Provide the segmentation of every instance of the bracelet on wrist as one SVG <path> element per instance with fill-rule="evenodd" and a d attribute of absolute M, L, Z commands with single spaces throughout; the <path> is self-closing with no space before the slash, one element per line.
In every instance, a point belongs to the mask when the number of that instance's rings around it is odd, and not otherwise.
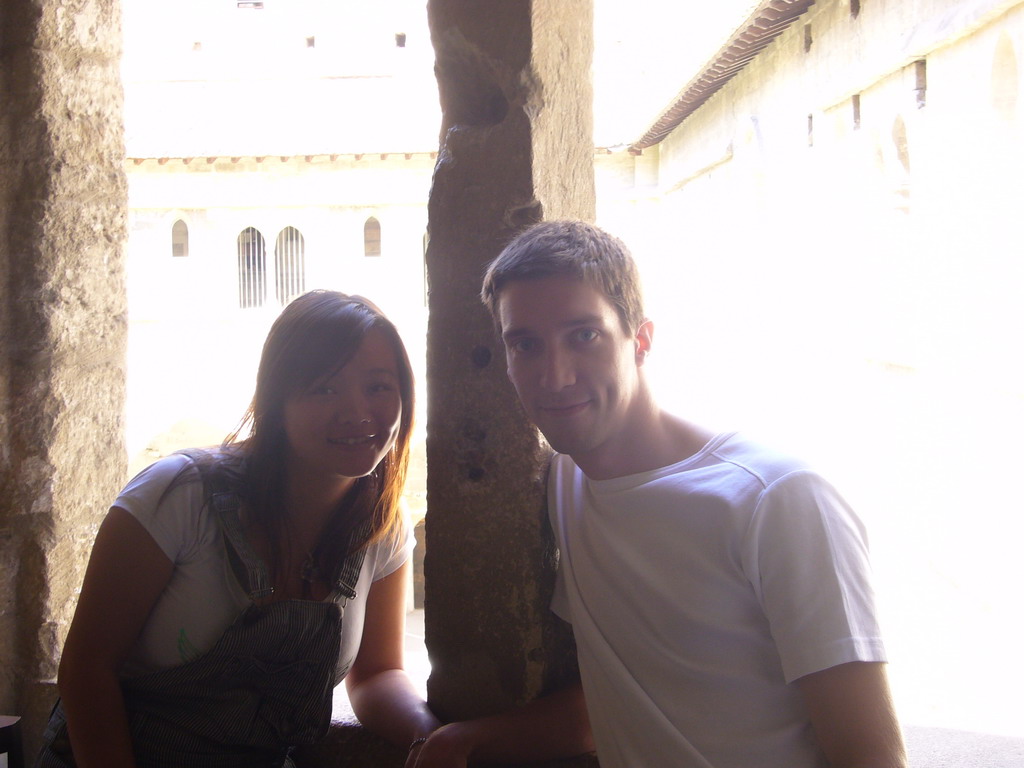
<path fill-rule="evenodd" d="M 417 747 L 425 743 L 429 738 L 425 736 L 421 736 L 413 740 L 410 744 L 408 750 L 410 752 Z"/>

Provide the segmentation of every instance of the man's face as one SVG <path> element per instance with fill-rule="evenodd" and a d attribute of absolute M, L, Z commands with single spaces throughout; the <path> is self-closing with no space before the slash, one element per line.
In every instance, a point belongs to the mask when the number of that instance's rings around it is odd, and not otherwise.
<path fill-rule="evenodd" d="M 627 334 L 612 303 L 601 291 L 577 279 L 563 275 L 544 278 L 512 281 L 502 288 L 498 301 L 498 314 L 507 359 L 508 373 L 526 412 L 555 450 L 571 455 L 578 463 L 591 459 L 601 460 L 621 450 L 630 430 L 632 412 L 637 404 L 640 380 L 639 369 L 650 340 L 646 334 Z"/>

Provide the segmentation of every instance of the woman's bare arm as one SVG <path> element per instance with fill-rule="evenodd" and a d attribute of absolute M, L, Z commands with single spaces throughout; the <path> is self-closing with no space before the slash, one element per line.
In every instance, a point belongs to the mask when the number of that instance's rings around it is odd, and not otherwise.
<path fill-rule="evenodd" d="M 403 653 L 406 601 L 406 584 L 410 566 L 408 562 L 395 572 L 373 583 L 367 599 L 364 627 L 359 652 L 345 680 L 354 712 L 362 724 L 399 745 L 408 745 L 416 738 L 430 734 L 440 725 L 410 681 L 404 670 Z"/>
<path fill-rule="evenodd" d="M 113 507 L 100 527 L 87 569 L 80 597 L 64 648 L 58 672 L 58 686 L 67 718 L 70 738 L 78 768 L 134 768 L 134 761 L 118 671 L 145 623 L 151 610 L 171 577 L 173 565 L 144 527 L 124 509 Z"/>

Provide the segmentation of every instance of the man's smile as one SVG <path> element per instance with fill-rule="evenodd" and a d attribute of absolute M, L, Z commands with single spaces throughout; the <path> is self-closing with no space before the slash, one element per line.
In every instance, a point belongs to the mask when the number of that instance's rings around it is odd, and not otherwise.
<path fill-rule="evenodd" d="M 538 407 L 540 412 L 549 415 L 563 417 L 571 416 L 583 411 L 586 407 L 590 405 L 590 400 L 583 401 L 565 404 L 543 404 Z"/>

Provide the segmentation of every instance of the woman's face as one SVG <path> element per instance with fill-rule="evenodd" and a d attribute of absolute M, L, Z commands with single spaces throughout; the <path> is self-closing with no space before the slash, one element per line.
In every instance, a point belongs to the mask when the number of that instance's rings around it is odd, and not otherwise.
<path fill-rule="evenodd" d="M 383 331 L 373 328 L 365 336 L 359 348 L 347 364 L 333 374 L 314 380 L 309 387 L 285 400 L 284 422 L 288 445 L 289 469 L 303 476 L 319 475 L 353 480 L 371 473 L 394 444 L 399 430 L 403 406 L 400 393 L 398 364 L 394 350 Z"/>

